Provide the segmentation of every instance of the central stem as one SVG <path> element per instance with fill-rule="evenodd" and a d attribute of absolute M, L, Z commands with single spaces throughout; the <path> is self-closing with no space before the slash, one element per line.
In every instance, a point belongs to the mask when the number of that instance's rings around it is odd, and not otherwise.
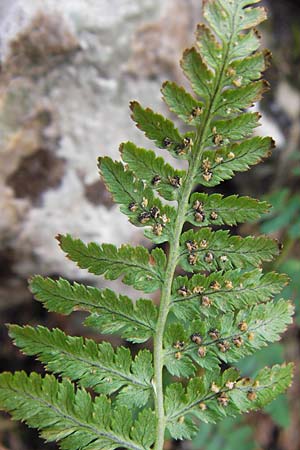
<path fill-rule="evenodd" d="M 154 339 L 154 378 L 155 400 L 155 408 L 157 424 L 156 427 L 156 437 L 155 450 L 163 450 L 165 428 L 166 428 L 164 407 L 163 384 L 163 337 L 168 314 L 169 314 L 172 285 L 178 261 L 180 243 L 180 239 L 185 221 L 186 215 L 189 205 L 189 199 L 194 187 L 194 181 L 201 159 L 207 132 L 211 118 L 211 111 L 215 102 L 212 101 L 203 119 L 203 124 L 198 130 L 194 146 L 194 158 L 191 160 L 187 174 L 183 182 L 183 188 L 178 203 L 178 212 L 174 227 L 172 238 L 170 242 L 168 261 L 165 274 L 165 280 L 162 288 L 160 306 L 156 332 Z"/>
<path fill-rule="evenodd" d="M 173 239 L 170 243 L 170 247 L 167 266 L 165 274 L 165 281 L 162 289 L 159 314 L 157 324 L 157 330 L 154 339 L 154 376 L 155 398 L 155 405 L 157 424 L 156 429 L 157 435 L 155 446 L 155 450 L 162 450 L 164 441 L 165 425 L 165 419 L 163 395 L 163 337 L 170 304 L 171 290 L 174 276 L 177 265 L 177 261 L 179 250 L 180 238 L 185 220 L 185 216 L 188 204 L 189 197 L 191 192 L 191 188 L 189 183 L 185 182 L 181 198 L 178 204 L 178 210 L 181 212 L 177 216 L 174 229 Z"/>
<path fill-rule="evenodd" d="M 232 43 L 235 27 L 234 25 L 235 17 L 234 17 L 232 34 L 228 44 L 224 44 L 224 51 L 219 70 L 216 74 L 216 82 L 214 87 L 214 91 L 209 101 L 208 107 L 203 116 L 203 120 L 197 131 L 195 142 L 193 148 L 193 153 L 187 174 L 183 182 L 183 188 L 178 203 L 178 212 L 174 227 L 173 235 L 170 244 L 168 260 L 165 274 L 165 278 L 161 293 L 161 297 L 156 332 L 154 339 L 154 381 L 153 379 L 155 398 L 156 428 L 156 438 L 154 450 L 162 450 L 164 443 L 164 437 L 166 425 L 166 420 L 164 408 L 163 377 L 163 360 L 164 356 L 163 339 L 165 328 L 170 307 L 172 285 L 178 261 L 180 242 L 180 238 L 184 225 L 190 197 L 194 187 L 194 180 L 200 165 L 202 156 L 216 101 L 221 93 L 223 88 L 223 81 L 228 58 Z"/>
<path fill-rule="evenodd" d="M 171 292 L 174 275 L 176 270 L 180 244 L 180 238 L 185 220 L 186 215 L 189 205 L 189 199 L 194 186 L 193 182 L 198 167 L 196 163 L 200 160 L 203 149 L 203 140 L 210 122 L 208 117 L 203 127 L 197 137 L 194 148 L 198 147 L 197 156 L 193 164 L 190 164 L 189 169 L 183 184 L 183 189 L 178 204 L 178 214 L 175 222 L 173 235 L 170 245 L 168 260 L 165 276 L 165 281 L 162 288 L 160 306 L 156 332 L 154 339 L 154 378 L 155 400 L 155 407 L 157 424 L 156 429 L 156 437 L 155 450 L 163 450 L 165 428 L 166 426 L 164 408 L 163 383 L 163 337 L 170 306 Z"/>

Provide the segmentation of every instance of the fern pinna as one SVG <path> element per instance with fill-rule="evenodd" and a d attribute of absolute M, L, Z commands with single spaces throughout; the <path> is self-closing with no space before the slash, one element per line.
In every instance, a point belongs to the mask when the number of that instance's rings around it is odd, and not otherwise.
<path fill-rule="evenodd" d="M 213 195 L 193 192 L 197 186 L 213 187 L 256 164 L 269 155 L 273 145 L 272 138 L 249 137 L 259 123 L 259 114 L 247 110 L 269 88 L 260 76 L 266 67 L 267 53 L 258 51 L 259 37 L 253 27 L 266 19 L 265 9 L 252 6 L 260 0 L 205 0 L 204 16 L 210 27 L 200 24 L 197 29 L 195 46 L 184 52 L 181 65 L 195 95 L 171 82 L 164 83 L 162 89 L 164 101 L 190 131 L 181 133 L 170 120 L 135 102 L 131 103 L 132 117 L 136 124 L 157 147 L 167 150 L 173 157 L 186 162 L 187 170 L 177 170 L 152 151 L 137 147 L 129 141 L 121 145 L 121 162 L 116 162 L 107 157 L 99 158 L 100 173 L 115 201 L 133 225 L 144 228 L 145 236 L 157 246 L 150 252 L 144 247 L 86 244 L 68 235 L 58 237 L 62 251 L 81 268 L 110 280 L 122 277 L 124 283 L 147 294 L 160 289 L 160 305 L 143 298 L 134 303 L 126 296 L 60 279 L 56 281 L 36 276 L 30 281 L 31 290 L 48 310 L 66 314 L 78 309 L 90 312 L 85 324 L 107 334 L 116 333 L 132 343 L 142 343 L 153 338 L 153 355 L 148 349 L 140 350 L 134 358 L 127 347 L 114 348 L 108 342 L 96 343 L 92 340 L 69 336 L 58 329 L 10 325 L 10 335 L 25 354 L 37 356 L 52 373 L 61 376 L 18 373 L 0 375 L 0 407 L 38 430 L 44 439 L 59 442 L 62 449 L 106 449 L 125 448 L 134 450 L 163 449 L 165 435 L 177 439 L 190 439 L 197 430 L 199 421 L 213 422 L 264 406 L 290 385 L 292 368 L 288 365 L 264 369 L 253 379 L 241 377 L 232 364 L 278 338 L 291 321 L 293 309 L 290 303 L 273 298 L 288 281 L 285 275 L 274 273 L 262 273 L 261 265 L 278 254 L 278 243 L 265 237 L 240 237 L 218 227 L 257 219 L 268 210 L 268 205 L 248 197 Z M 173 376 L 181 378 L 168 383 L 165 369 Z M 168 242 L 168 252 L 158 246 Z M 191 224 L 187 232 L 182 230 L 186 223 Z"/>

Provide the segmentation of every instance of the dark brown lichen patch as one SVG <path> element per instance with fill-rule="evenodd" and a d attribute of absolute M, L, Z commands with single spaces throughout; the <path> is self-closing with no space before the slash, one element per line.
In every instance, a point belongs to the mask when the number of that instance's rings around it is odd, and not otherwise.
<path fill-rule="evenodd" d="M 68 28 L 62 17 L 57 14 L 48 14 L 38 13 L 27 27 L 16 36 L 10 43 L 10 50 L 4 65 L 7 71 L 12 75 L 38 75 L 44 73 L 52 67 L 63 61 L 67 55 L 79 49 L 78 41 Z"/>
<path fill-rule="evenodd" d="M 46 190 L 56 188 L 59 186 L 65 171 L 65 161 L 62 159 L 57 157 L 53 152 L 42 148 L 33 154 L 24 158 L 21 162 L 17 170 L 7 179 L 7 184 L 14 189 L 16 198 L 26 198 L 31 200 L 35 204 L 39 204 L 42 195 Z"/>
<path fill-rule="evenodd" d="M 192 39 L 192 35 L 191 31 L 196 23 L 195 18 L 200 14 L 200 3 L 196 1 L 188 2 L 190 6 L 186 7 L 187 0 L 175 0 L 170 2 L 164 14 L 158 21 L 142 24 L 135 33 L 132 43 L 132 47 L 131 56 L 127 65 L 127 73 L 134 77 L 147 77 L 151 79 L 159 78 L 164 73 L 168 73 L 180 80 L 182 79 L 182 75 L 178 70 L 177 64 L 174 63 L 180 55 L 181 49 L 187 45 Z"/>
<path fill-rule="evenodd" d="M 85 195 L 88 201 L 94 205 L 103 205 L 107 207 L 109 210 L 114 204 L 112 198 L 110 194 L 107 190 L 102 180 L 100 180 L 93 183 L 89 184 L 85 186 Z"/>

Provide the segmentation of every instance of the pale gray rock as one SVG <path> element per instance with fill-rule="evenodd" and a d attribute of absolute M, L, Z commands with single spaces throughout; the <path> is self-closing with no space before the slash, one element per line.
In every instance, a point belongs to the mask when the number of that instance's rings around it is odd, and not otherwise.
<path fill-rule="evenodd" d="M 298 90 L 285 81 L 281 81 L 278 86 L 276 94 L 276 98 L 278 106 L 286 113 L 291 120 L 299 120 L 300 110 L 300 95 Z"/>
<path fill-rule="evenodd" d="M 33 273 L 58 274 L 71 278 L 92 277 L 65 259 L 54 238 L 55 234 L 68 232 L 86 241 L 111 242 L 118 245 L 124 242 L 145 243 L 142 232 L 131 226 L 112 203 L 99 180 L 96 164 L 98 156 L 106 154 L 118 159 L 118 145 L 125 140 L 133 140 L 138 144 L 151 147 L 130 119 L 128 105 L 130 100 L 136 99 L 160 112 L 167 112 L 161 101 L 160 86 L 165 77 L 184 83 L 178 67 L 178 60 L 184 47 L 192 43 L 195 20 L 200 17 L 201 3 L 197 0 L 140 0 L 136 2 L 129 0 L 66 0 L 62 3 L 55 0 L 2 0 L 0 7 L 0 52 L 3 68 L 0 83 L 1 106 L 0 111 L 0 201 L 6 210 L 0 224 L 2 251 L 8 248 L 14 253 L 13 270 L 24 278 Z"/>

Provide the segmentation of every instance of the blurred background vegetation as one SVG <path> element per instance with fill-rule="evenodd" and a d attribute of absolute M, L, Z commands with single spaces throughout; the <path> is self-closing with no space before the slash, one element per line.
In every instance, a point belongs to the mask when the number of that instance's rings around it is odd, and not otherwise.
<path fill-rule="evenodd" d="M 82 334 L 99 340 L 103 337 L 81 327 L 81 314 L 66 317 L 46 313 L 28 292 L 26 278 L 34 273 L 52 276 L 62 275 L 72 280 L 83 280 L 83 275 L 56 249 L 54 234 L 69 232 L 84 239 L 120 243 L 125 241 L 145 244 L 142 235 L 121 217 L 97 176 L 96 159 L 101 153 L 117 157 L 118 143 L 129 139 L 148 146 L 130 121 L 127 107 L 129 100 L 135 99 L 165 113 L 159 91 L 161 82 L 167 78 L 184 84 L 178 65 L 181 51 L 192 43 L 194 26 L 201 18 L 201 0 L 68 0 L 59 3 L 52 0 L 36 0 L 0 0 L 0 325 L 0 370 L 44 370 L 33 358 L 25 357 L 13 347 L 7 335 L 5 322 L 41 324 L 51 327 L 57 326 L 74 335 Z M 267 162 L 221 186 L 220 192 L 226 195 L 237 193 L 266 199 L 273 205 L 270 213 L 258 223 L 246 224 L 233 231 L 243 235 L 265 233 L 279 240 L 283 245 L 281 256 L 268 268 L 289 274 L 291 281 L 282 294 L 296 303 L 296 319 L 280 342 L 239 363 L 243 375 L 252 375 L 263 366 L 288 360 L 296 363 L 295 380 L 291 389 L 262 412 L 247 415 L 239 420 L 227 420 L 217 426 L 201 424 L 193 443 L 167 442 L 166 449 L 214 450 L 300 450 L 300 150 L 300 3 L 296 0 L 270 0 L 265 2 L 271 18 L 261 29 L 264 45 L 273 51 L 273 63 L 266 76 L 273 89 L 257 107 L 263 114 L 262 127 L 257 131 L 263 135 L 271 135 L 277 140 L 277 148 Z M 4 413 L 0 418 L 0 450 L 56 449 L 39 440 L 37 433 L 11 421 Z M 103 287 L 105 282 L 85 274 L 85 282 Z M 127 345 L 116 338 L 113 343 Z"/>

